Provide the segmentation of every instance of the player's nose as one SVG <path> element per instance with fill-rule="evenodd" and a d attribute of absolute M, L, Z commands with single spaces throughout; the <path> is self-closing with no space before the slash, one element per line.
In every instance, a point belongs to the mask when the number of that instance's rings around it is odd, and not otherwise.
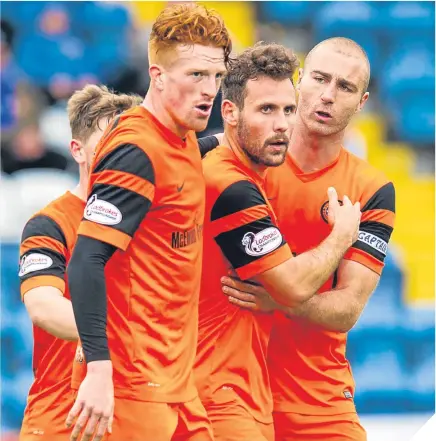
<path fill-rule="evenodd" d="M 321 95 L 321 99 L 323 103 L 330 104 L 334 103 L 336 96 L 336 87 L 334 83 L 335 82 L 330 82 L 323 90 Z"/>
<path fill-rule="evenodd" d="M 210 75 L 203 83 L 202 94 L 208 97 L 213 98 L 215 97 L 218 92 L 219 88 L 219 85 L 214 77 Z"/>

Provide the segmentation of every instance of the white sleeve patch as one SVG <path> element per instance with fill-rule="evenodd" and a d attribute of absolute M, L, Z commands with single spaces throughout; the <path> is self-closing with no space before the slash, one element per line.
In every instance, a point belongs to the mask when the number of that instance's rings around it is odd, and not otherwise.
<path fill-rule="evenodd" d="M 106 201 L 97 198 L 97 194 L 93 194 L 90 198 L 85 208 L 84 214 L 84 218 L 90 221 L 101 224 L 106 225 L 116 225 L 120 223 L 122 219 L 122 214 L 118 208 L 114 205 Z"/>
<path fill-rule="evenodd" d="M 49 268 L 53 265 L 53 260 L 49 256 L 39 253 L 32 253 L 24 256 L 21 260 L 20 265 L 19 276 L 21 277 L 29 273 Z"/>
<path fill-rule="evenodd" d="M 245 251 L 248 255 L 253 256 L 261 256 L 266 254 L 276 249 L 281 245 L 282 241 L 282 236 L 278 228 L 274 227 L 269 227 L 257 233 L 249 232 L 245 234 L 242 240 L 242 243 L 245 247 Z"/>
<path fill-rule="evenodd" d="M 359 241 L 368 245 L 386 256 L 387 254 L 387 250 L 388 246 L 387 242 L 375 235 L 364 231 L 359 231 L 358 240 Z"/>

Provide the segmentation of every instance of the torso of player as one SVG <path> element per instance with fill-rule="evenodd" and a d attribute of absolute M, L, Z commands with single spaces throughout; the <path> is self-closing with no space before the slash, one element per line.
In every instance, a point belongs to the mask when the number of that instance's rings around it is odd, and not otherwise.
<path fill-rule="evenodd" d="M 228 400 L 228 391 L 234 391 L 240 396 L 251 414 L 261 422 L 271 422 L 272 408 L 272 397 L 270 391 L 266 362 L 266 354 L 273 318 L 272 314 L 253 313 L 234 306 L 222 292 L 220 278 L 228 274 L 231 267 L 213 237 L 210 219 L 213 206 L 218 196 L 230 185 L 238 181 L 247 180 L 255 184 L 263 195 L 262 180 L 254 178 L 254 173 L 242 167 L 229 148 L 219 147 L 203 158 L 203 166 L 206 182 L 206 206 L 204 236 L 204 258 L 199 310 L 199 337 L 195 370 L 196 381 L 200 396 L 204 404 L 210 401 L 216 403 Z"/>
<path fill-rule="evenodd" d="M 151 206 L 125 251 L 118 250 L 105 267 L 108 308 L 108 338 L 114 370 L 115 394 L 148 401 L 181 402 L 195 398 L 196 392 L 192 377 L 192 367 L 198 330 L 198 299 L 200 284 L 203 244 L 202 239 L 205 188 L 201 165 L 201 159 L 195 134 L 190 132 L 185 141 L 175 136 L 141 106 L 124 114 L 116 128 L 106 136 L 121 140 L 123 131 L 128 132 L 128 142 L 144 146 L 154 170 L 154 196 Z M 85 365 L 79 353 L 74 366 L 73 387 L 77 388 L 85 372 Z M 95 161 L 99 161 L 102 155 L 98 146 Z"/>
<path fill-rule="evenodd" d="M 279 411 L 313 414 L 354 412 L 354 404 L 348 393 L 354 394 L 354 385 L 350 367 L 345 355 L 346 334 L 326 331 L 304 320 L 294 319 L 290 320 L 281 314 L 276 314 L 268 354 L 268 361 L 274 397 L 274 410 Z M 367 163 L 342 149 L 337 159 L 324 169 L 310 173 L 304 173 L 298 168 L 289 155 L 283 165 L 269 172 L 266 182 L 267 194 L 277 216 L 280 228 L 292 250 L 297 255 L 316 247 L 330 234 L 331 228 L 327 222 L 328 204 L 327 189 L 331 186 L 336 188 L 340 201 L 345 193 L 353 202 L 360 201 L 362 207 L 373 194 L 375 189 L 384 178 Z M 321 289 L 319 295 L 332 288 L 334 281 L 333 275 Z"/>
<path fill-rule="evenodd" d="M 72 363 L 77 343 L 63 340 L 55 337 L 35 325 L 33 330 L 34 344 L 33 367 L 35 379 L 29 391 L 28 406 L 31 409 L 33 400 L 51 407 L 49 403 L 55 403 L 70 390 Z M 61 228 L 66 241 L 65 255 L 67 264 L 71 256 L 76 240 L 76 232 L 82 218 L 85 203 L 72 193 L 68 192 L 51 203 L 34 216 L 42 215 L 49 217 Z M 70 298 L 67 281 L 66 280 L 64 296 Z M 32 241 L 40 241 L 42 245 L 45 239 L 35 236 Z"/>

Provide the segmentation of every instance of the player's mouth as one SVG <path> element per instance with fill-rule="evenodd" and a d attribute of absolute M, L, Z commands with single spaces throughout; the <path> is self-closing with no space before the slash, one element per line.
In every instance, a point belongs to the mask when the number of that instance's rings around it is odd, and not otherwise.
<path fill-rule="evenodd" d="M 195 108 L 198 114 L 203 117 L 209 117 L 211 113 L 212 108 L 212 104 L 204 103 L 198 105 L 196 105 Z"/>
<path fill-rule="evenodd" d="M 323 111 L 316 111 L 315 113 L 318 119 L 321 121 L 325 122 L 331 120 L 332 118 L 331 114 L 327 112 Z"/>
<path fill-rule="evenodd" d="M 283 139 L 279 139 L 281 140 L 276 140 L 268 143 L 268 146 L 272 148 L 273 150 L 277 151 L 281 151 L 288 148 L 288 141 Z"/>

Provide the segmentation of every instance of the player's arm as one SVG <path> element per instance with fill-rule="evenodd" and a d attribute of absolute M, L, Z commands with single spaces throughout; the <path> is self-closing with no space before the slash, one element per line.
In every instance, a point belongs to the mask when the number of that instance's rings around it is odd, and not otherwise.
<path fill-rule="evenodd" d="M 388 245 L 393 229 L 395 213 L 395 191 L 391 182 L 379 189 L 365 205 L 362 210 L 362 220 L 359 230 L 359 238 L 347 252 L 338 269 L 337 276 L 337 284 L 334 289 L 313 297 L 303 304 L 295 308 L 288 308 L 278 305 L 262 287 L 252 286 L 230 278 L 223 279 L 224 286 L 223 290 L 233 304 L 249 309 L 269 311 L 275 309 L 279 309 L 291 316 L 300 316 L 328 330 L 343 332 L 349 331 L 357 321 L 378 283 L 383 267 Z"/>
<path fill-rule="evenodd" d="M 114 399 L 113 372 L 106 330 L 107 322 L 107 295 L 105 279 L 105 266 L 117 250 L 125 251 L 151 206 L 154 196 L 155 175 L 151 161 L 145 150 L 133 143 L 115 144 L 117 136 L 113 141 L 115 146 L 102 146 L 95 159 L 90 181 L 90 195 L 78 233 L 78 239 L 68 269 L 68 279 L 75 317 L 87 365 L 87 374 L 79 389 L 75 402 L 66 419 L 66 426 L 70 427 L 78 415 L 70 440 L 77 440 L 83 429 L 87 440 L 94 432 L 99 440 L 110 427 L 114 409 Z"/>
<path fill-rule="evenodd" d="M 267 267 L 263 266 L 262 271 L 252 272 L 257 256 L 263 255 L 266 241 L 274 232 L 273 228 L 278 229 L 271 222 L 271 218 L 267 216 L 220 234 L 216 239 L 218 244 L 240 278 L 244 280 L 255 277 L 255 281 L 261 283 L 268 291 L 276 302 L 289 307 L 298 305 L 308 300 L 325 282 L 336 268 L 347 249 L 352 245 L 354 233 L 357 229 L 359 217 L 351 202 L 349 207 L 344 203 L 344 208 L 340 210 L 335 190 L 329 192 L 329 199 L 331 210 L 337 217 L 332 233 L 318 248 L 295 258 L 290 255 L 286 259 Z M 253 214 L 265 210 L 266 202 L 253 184 L 242 181 L 232 185 L 221 194 L 214 206 L 211 214 L 216 223 L 222 214 L 228 217 L 238 211 L 248 218 L 248 213 Z M 285 242 L 280 233 L 277 237 L 277 246 L 284 246 Z M 343 213 L 348 213 L 344 218 Z"/>
<path fill-rule="evenodd" d="M 23 231 L 20 249 L 20 272 L 19 270 L 21 296 L 31 319 L 34 324 L 57 338 L 74 341 L 78 339 L 78 334 L 71 302 L 64 297 L 65 285 L 65 271 L 67 246 L 64 234 L 60 226 L 51 217 L 44 215 L 38 215 L 29 220 Z"/>
<path fill-rule="evenodd" d="M 87 362 L 110 360 L 106 331 L 107 317 L 107 296 L 104 270 L 106 265 L 117 249 L 125 251 L 133 236 L 149 210 L 154 196 L 154 172 L 150 159 L 143 149 L 133 144 L 121 144 L 112 149 L 106 154 L 96 160 L 91 177 L 91 191 L 78 232 L 78 239 L 67 272 L 74 313 L 85 357 Z"/>
<path fill-rule="evenodd" d="M 293 315 L 302 317 L 327 329 L 342 332 L 347 332 L 354 326 L 378 283 L 383 268 L 389 241 L 393 230 L 395 215 L 395 190 L 392 183 L 387 183 L 375 192 L 362 209 L 362 220 L 360 225 L 358 239 L 346 254 L 338 270 L 336 287 L 330 291 L 321 294 L 311 299 L 305 304 L 289 312 Z"/>

